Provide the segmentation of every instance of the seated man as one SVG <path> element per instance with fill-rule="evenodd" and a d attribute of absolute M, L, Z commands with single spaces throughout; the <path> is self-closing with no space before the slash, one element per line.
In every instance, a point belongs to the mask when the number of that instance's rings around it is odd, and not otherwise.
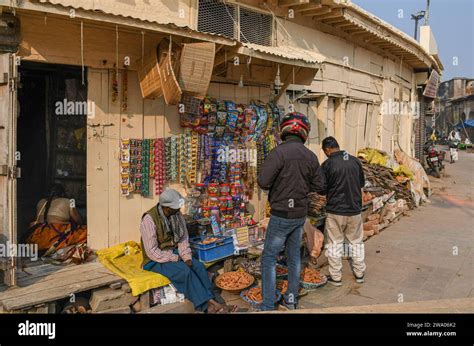
<path fill-rule="evenodd" d="M 203 264 L 196 259 L 192 257 L 186 223 L 180 209 L 184 204 L 184 198 L 175 190 L 167 188 L 159 197 L 159 203 L 143 215 L 140 229 L 143 258 L 143 269 L 159 273 L 168 278 L 178 291 L 193 303 L 195 310 L 202 312 L 209 312 L 213 313 L 235 311 L 237 307 L 228 307 L 215 301 L 211 281 Z"/>

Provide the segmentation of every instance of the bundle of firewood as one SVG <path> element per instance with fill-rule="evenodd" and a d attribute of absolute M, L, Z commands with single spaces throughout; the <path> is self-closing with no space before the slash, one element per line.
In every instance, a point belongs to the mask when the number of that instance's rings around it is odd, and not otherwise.
<path fill-rule="evenodd" d="M 366 180 L 372 184 L 372 188 L 367 188 L 375 197 L 395 191 L 395 199 L 402 199 L 406 200 L 408 206 L 411 210 L 416 206 L 408 185 L 402 183 L 397 180 L 392 169 L 384 166 L 371 164 L 360 158 L 365 175 Z"/>
<path fill-rule="evenodd" d="M 311 216 L 317 217 L 323 215 L 325 211 L 326 201 L 326 197 L 315 192 L 313 193 L 309 193 L 308 198 L 309 199 L 308 206 L 308 214 Z"/>

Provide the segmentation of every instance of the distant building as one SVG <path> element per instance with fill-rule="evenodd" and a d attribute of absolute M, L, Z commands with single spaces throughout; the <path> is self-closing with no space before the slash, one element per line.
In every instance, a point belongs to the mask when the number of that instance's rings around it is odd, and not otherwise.
<path fill-rule="evenodd" d="M 439 104 L 439 115 L 436 121 L 436 126 L 438 130 L 450 131 L 455 126 L 467 120 L 474 119 L 474 79 L 468 78 L 457 77 L 441 83 L 438 90 Z M 472 129 L 468 129 L 468 133 L 471 138 L 473 137 Z M 465 135 L 464 131 L 461 132 Z"/>

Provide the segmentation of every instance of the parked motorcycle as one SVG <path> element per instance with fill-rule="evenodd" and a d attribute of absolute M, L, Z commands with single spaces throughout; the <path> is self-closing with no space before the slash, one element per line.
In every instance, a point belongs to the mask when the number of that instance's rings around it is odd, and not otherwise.
<path fill-rule="evenodd" d="M 441 145 L 449 145 L 449 141 L 447 136 L 443 136 L 439 138 L 438 138 L 436 142 L 436 144 Z"/>
<path fill-rule="evenodd" d="M 444 168 L 443 162 L 445 158 L 446 152 L 442 150 L 438 151 L 432 141 L 426 141 L 424 148 L 425 157 L 425 161 L 428 167 L 435 177 L 440 178 L 440 173 Z"/>

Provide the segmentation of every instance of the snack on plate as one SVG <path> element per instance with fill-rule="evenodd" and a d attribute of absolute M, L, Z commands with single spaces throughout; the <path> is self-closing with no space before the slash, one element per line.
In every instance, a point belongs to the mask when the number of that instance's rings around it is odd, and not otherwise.
<path fill-rule="evenodd" d="M 286 280 L 282 280 L 277 282 L 277 289 L 282 293 L 280 294 L 285 294 L 288 288 L 288 281 Z"/>
<path fill-rule="evenodd" d="M 305 268 L 301 273 L 301 277 L 300 277 L 302 282 L 311 283 L 315 284 L 320 283 L 323 281 L 324 277 L 318 270 L 311 268 Z"/>
<path fill-rule="evenodd" d="M 218 276 L 215 282 L 218 287 L 225 290 L 241 290 L 246 288 L 253 283 L 254 279 L 251 275 L 245 272 L 241 271 L 235 271 L 233 272 L 228 272 Z"/>
<path fill-rule="evenodd" d="M 211 237 L 207 238 L 202 241 L 201 240 L 201 244 L 205 245 L 210 244 L 219 240 L 219 238 L 214 237 Z"/>
<path fill-rule="evenodd" d="M 262 290 L 260 287 L 254 287 L 245 292 L 244 295 L 245 297 L 250 300 L 257 303 L 262 303 L 263 299 Z"/>

